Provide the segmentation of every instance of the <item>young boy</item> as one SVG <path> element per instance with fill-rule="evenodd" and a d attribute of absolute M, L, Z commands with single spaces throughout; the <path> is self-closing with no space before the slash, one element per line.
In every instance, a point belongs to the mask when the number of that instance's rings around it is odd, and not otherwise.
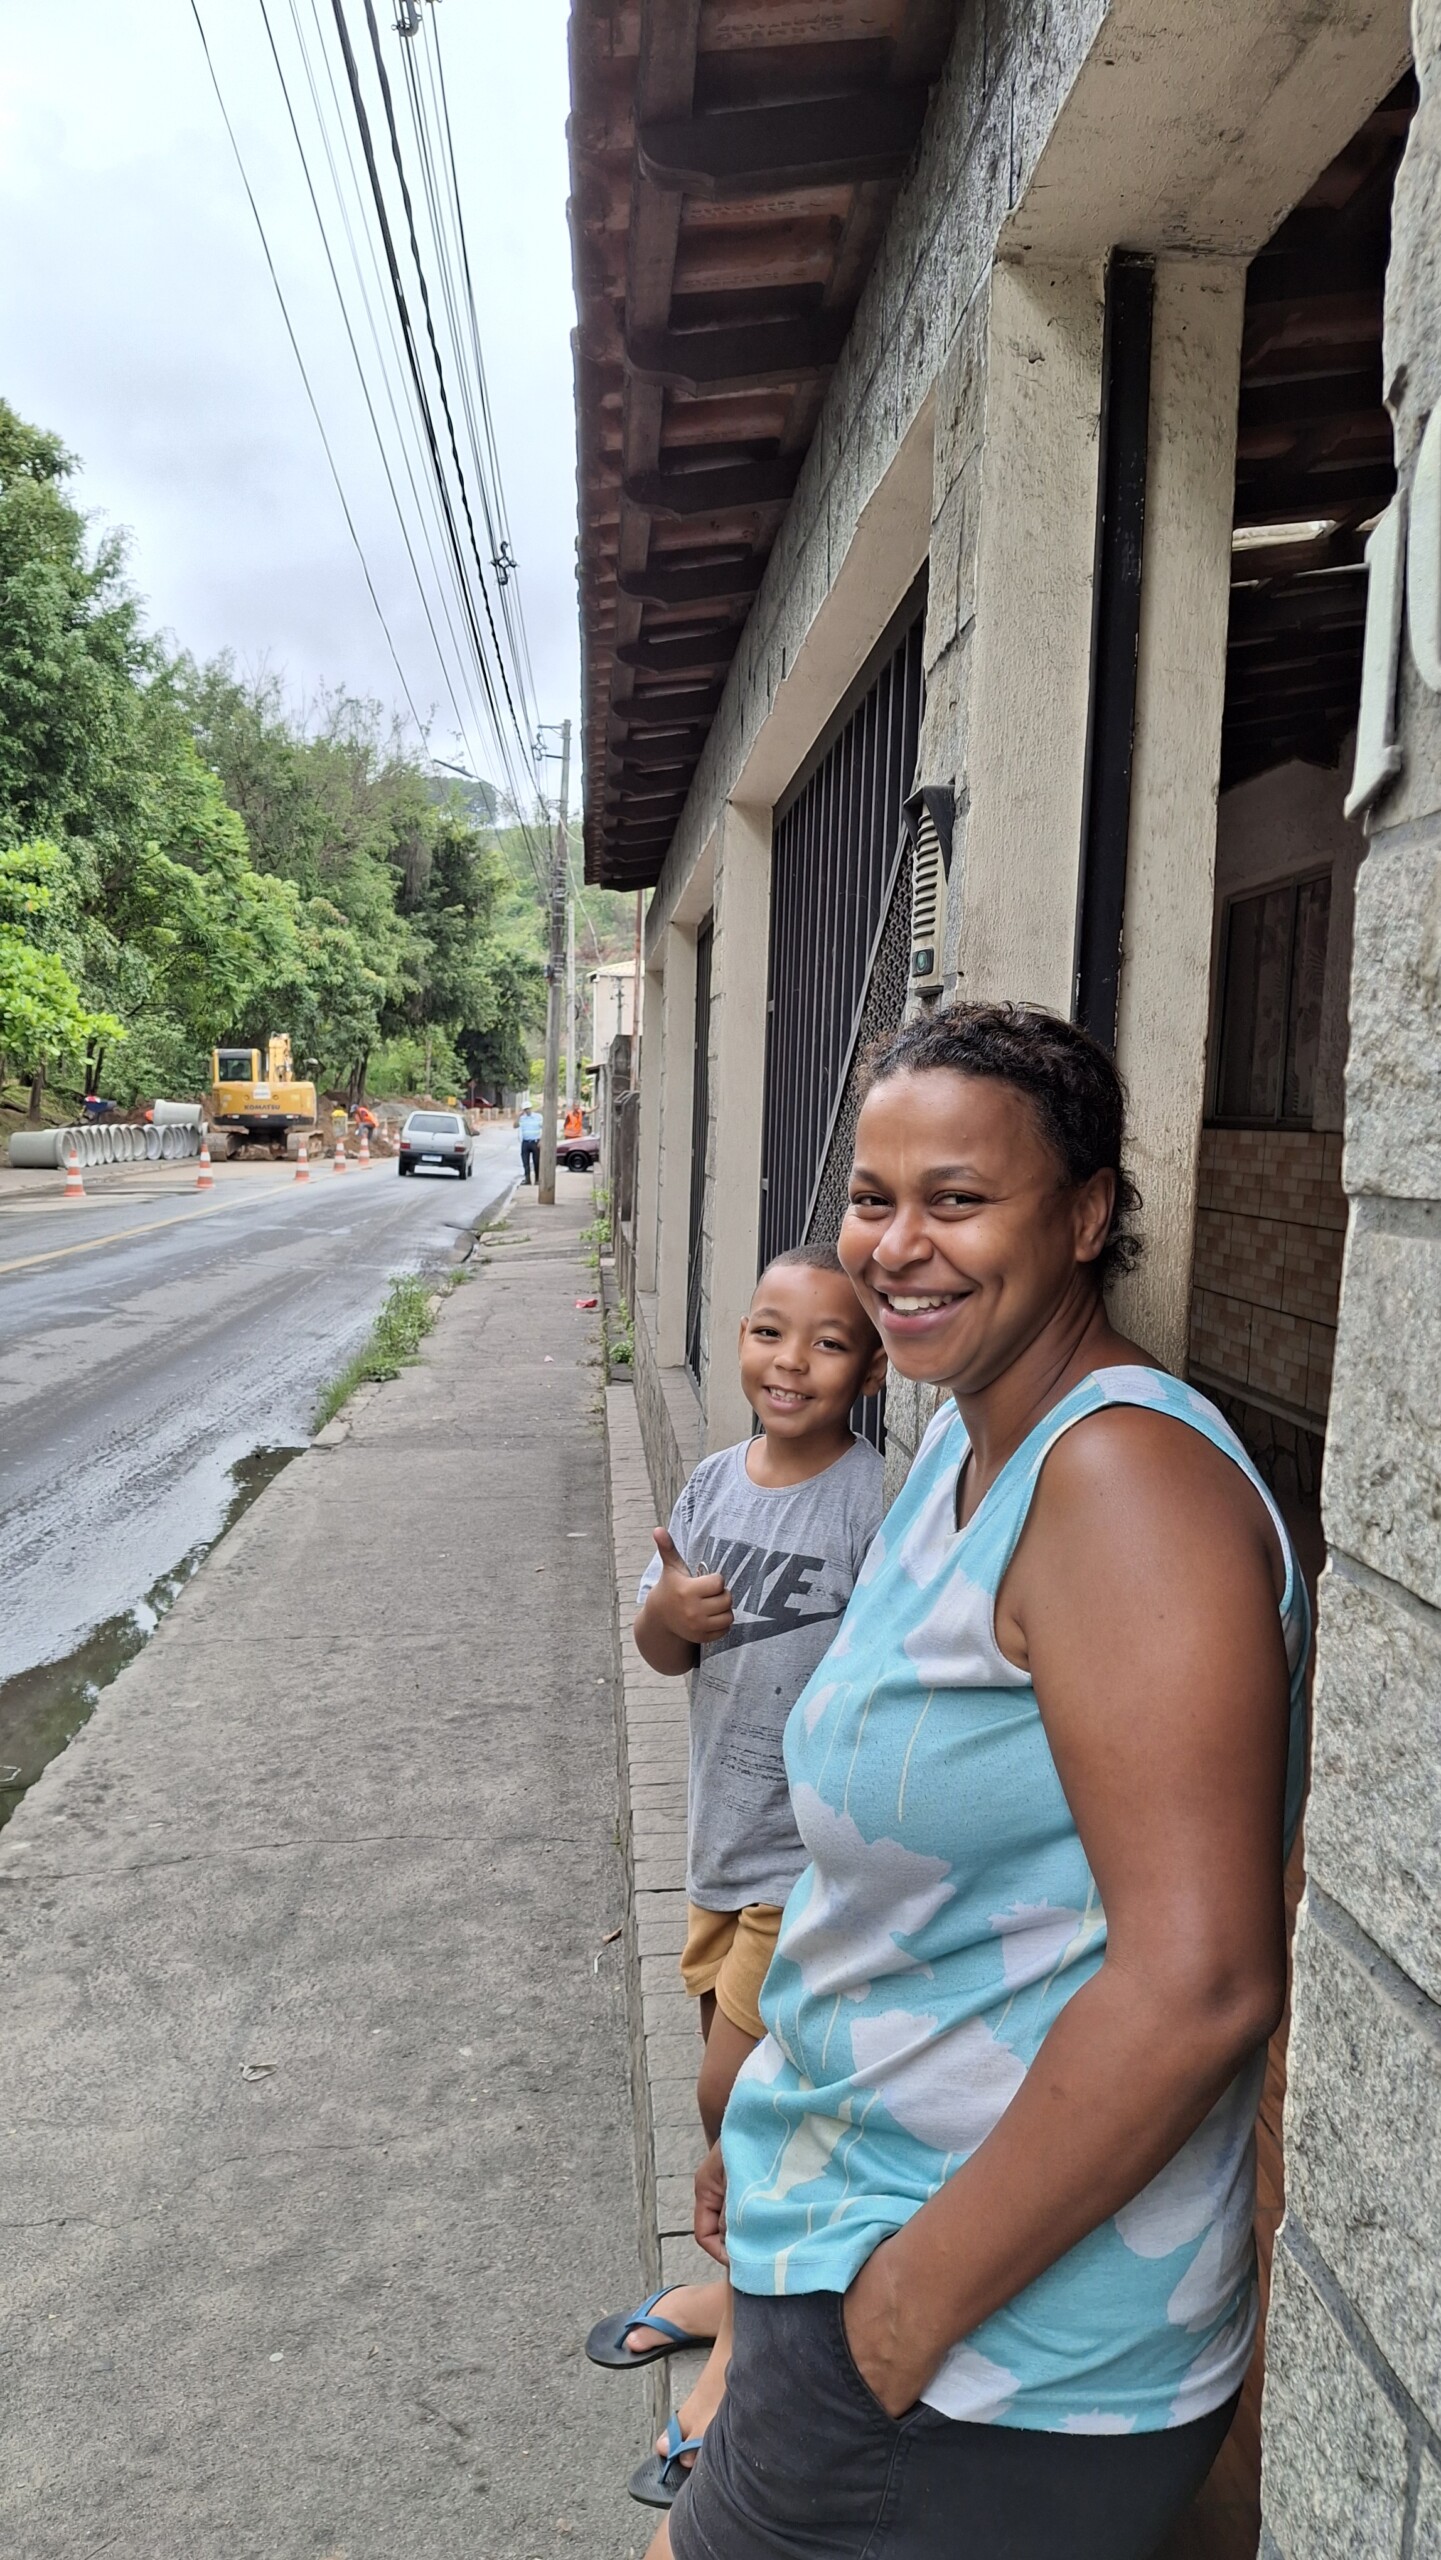
<path fill-rule="evenodd" d="M 760 1423 L 759 1435 L 703 1460 L 684 1488 L 640 1585 L 634 1640 L 647 1663 L 665 1675 L 691 1674 L 687 1887 L 689 1929 L 680 1968 L 687 1990 L 700 2001 L 705 2048 L 696 2095 L 707 2142 L 715 2142 L 735 2074 L 764 2032 L 757 2005 L 788 1893 L 808 1861 L 792 1816 L 782 1742 L 789 1711 L 832 1641 L 882 1512 L 881 1459 L 849 1426 L 854 1399 L 879 1387 L 885 1357 L 831 1246 L 814 1245 L 781 1254 L 761 1276 L 739 1336 L 741 1386 Z M 716 2340 L 703 2376 L 630 2488 L 647 2503 L 669 2505 L 722 2394 L 729 2351 L 729 2288 L 723 2282 L 673 2287 L 636 2312 L 600 2322 L 586 2344 L 593 2360 L 623 2370 L 700 2340 Z"/>

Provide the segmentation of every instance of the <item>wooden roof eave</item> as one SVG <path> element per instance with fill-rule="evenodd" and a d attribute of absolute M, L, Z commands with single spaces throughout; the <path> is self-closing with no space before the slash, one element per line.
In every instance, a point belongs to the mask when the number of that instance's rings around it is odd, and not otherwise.
<path fill-rule="evenodd" d="M 657 876 L 744 621 L 818 417 L 820 403 L 953 30 L 958 0 L 841 1 L 827 35 L 798 34 L 792 0 L 752 0 L 741 14 L 688 0 L 576 0 L 572 20 L 572 232 L 578 308 L 576 379 L 581 416 L 580 569 L 585 690 L 587 877 L 605 881 Z"/>

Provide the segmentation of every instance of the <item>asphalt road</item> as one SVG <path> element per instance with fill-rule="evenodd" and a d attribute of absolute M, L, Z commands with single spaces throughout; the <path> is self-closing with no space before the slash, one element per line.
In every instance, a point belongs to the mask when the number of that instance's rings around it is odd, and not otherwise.
<path fill-rule="evenodd" d="M 214 1191 L 196 1195 L 193 1166 L 117 1179 L 79 1205 L 0 1186 L 0 1531 L 4 1600 L 0 1613 L 0 1687 L 32 1667 L 71 1654 L 89 1630 L 142 1606 L 144 1595 L 219 1531 L 235 1498 L 236 1469 L 255 1452 L 303 1444 L 318 1393 L 363 1341 L 393 1275 L 449 1263 L 463 1236 L 508 1189 L 518 1169 L 512 1131 L 484 1131 L 469 1184 L 447 1173 L 400 1180 L 393 1160 L 338 1177 L 319 1160 L 307 1185 L 273 1164 L 218 1168 Z"/>

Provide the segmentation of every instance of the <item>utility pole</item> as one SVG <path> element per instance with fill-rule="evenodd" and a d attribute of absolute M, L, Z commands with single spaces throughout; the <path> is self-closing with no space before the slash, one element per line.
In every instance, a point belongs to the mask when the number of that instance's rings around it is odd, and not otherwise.
<path fill-rule="evenodd" d="M 568 806 L 571 724 L 568 716 L 562 723 L 561 783 L 551 878 L 547 980 L 547 1006 L 538 1205 L 555 1205 L 556 1125 L 559 1101 L 559 1054 L 563 989 L 568 869 Z"/>
<path fill-rule="evenodd" d="M 567 862 L 566 920 L 567 924 L 566 990 L 566 1062 L 565 1095 L 568 1110 L 576 1101 L 578 1092 L 575 927 L 575 903 L 571 888 Z"/>

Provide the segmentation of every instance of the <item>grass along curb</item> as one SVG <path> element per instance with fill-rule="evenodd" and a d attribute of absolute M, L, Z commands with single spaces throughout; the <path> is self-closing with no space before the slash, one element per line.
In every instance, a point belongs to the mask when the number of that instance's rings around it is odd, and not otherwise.
<path fill-rule="evenodd" d="M 441 1301 L 453 1282 L 449 1275 L 439 1280 L 435 1274 L 401 1276 L 391 1282 L 387 1298 L 364 1345 L 321 1393 L 316 1406 L 312 1429 L 316 1434 L 333 1421 L 360 1385 L 390 1381 L 417 1357 L 420 1345 L 432 1326 Z"/>

